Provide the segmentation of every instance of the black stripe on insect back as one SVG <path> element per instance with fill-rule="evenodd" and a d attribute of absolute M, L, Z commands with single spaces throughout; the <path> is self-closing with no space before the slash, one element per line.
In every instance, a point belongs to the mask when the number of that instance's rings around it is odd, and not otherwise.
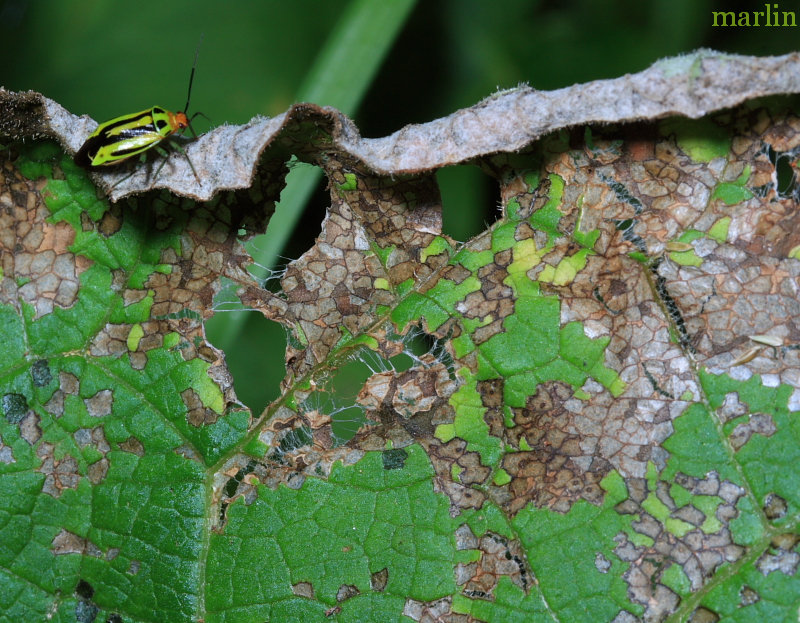
<path fill-rule="evenodd" d="M 105 134 L 95 136 L 91 136 L 81 147 L 75 155 L 73 159 L 78 166 L 89 169 L 101 169 L 110 166 L 114 166 L 118 164 L 128 155 L 139 153 L 149 148 L 140 146 L 127 149 L 116 149 L 111 152 L 115 159 L 103 163 L 99 165 L 93 165 L 92 162 L 100 149 L 108 145 L 109 142 Z M 152 127 L 148 128 L 137 128 L 123 132 L 113 139 L 113 143 L 119 142 L 121 139 L 130 138 L 146 133 L 153 133 Z"/>
<path fill-rule="evenodd" d="M 123 149 L 116 149 L 112 152 L 115 158 L 121 160 L 131 155 L 133 155 L 149 149 L 150 145 L 146 147 L 138 146 L 133 148 Z"/>
<path fill-rule="evenodd" d="M 98 130 L 101 130 L 100 135 L 109 135 L 116 129 L 122 126 L 141 123 L 144 119 L 148 121 L 141 126 L 137 126 L 131 129 L 125 130 L 117 136 L 123 138 L 140 134 L 148 128 L 152 132 L 152 127 L 151 108 L 133 116 L 129 115 L 103 124 Z"/>
<path fill-rule="evenodd" d="M 101 148 L 105 142 L 104 136 L 92 136 L 85 142 L 74 156 L 74 162 L 79 166 L 85 168 L 94 168 L 91 163 L 97 152 Z"/>
<path fill-rule="evenodd" d="M 91 164 L 99 149 L 109 144 L 155 131 L 151 116 L 152 108 L 137 114 L 127 116 L 101 124 L 76 153 L 74 157 L 75 163 L 84 168 L 94 169 L 118 164 L 114 161 L 95 166 Z M 109 134 L 116 129 L 134 123 L 134 127 L 125 129 L 113 136 Z M 121 150 L 114 153 L 119 154 L 128 152 L 130 150 Z"/>

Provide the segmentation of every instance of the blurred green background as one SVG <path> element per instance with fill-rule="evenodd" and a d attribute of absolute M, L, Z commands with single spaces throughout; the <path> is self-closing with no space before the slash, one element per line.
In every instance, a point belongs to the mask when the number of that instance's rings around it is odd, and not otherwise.
<path fill-rule="evenodd" d="M 87 114 L 100 121 L 157 104 L 176 111 L 183 107 L 194 50 L 203 34 L 190 111 L 203 111 L 212 121 L 196 120 L 198 132 L 223 123 L 242 124 L 255 115 L 277 115 L 298 100 L 336 106 L 354 119 L 364 137 L 384 136 L 408 124 L 428 121 L 473 104 L 497 90 L 524 83 L 546 90 L 642 70 L 658 59 L 702 47 L 743 54 L 772 55 L 798 50 L 798 28 L 712 28 L 711 11 L 763 11 L 764 2 L 693 0 L 495 0 L 276 0 L 167 2 L 150 0 L 0 0 L 0 85 L 12 90 L 37 90 L 76 114 Z M 283 373 L 284 329 L 255 313 L 218 313 L 206 327 L 211 341 L 225 350 L 239 396 L 257 414 L 276 396 Z M 293 171 L 267 235 L 251 244 L 251 251 L 264 266 L 276 266 L 302 254 L 314 241 L 329 200 L 320 174 L 304 164 Z M 472 167 L 455 167 L 438 173 L 443 197 L 445 231 L 458 240 L 467 240 L 495 219 L 499 195 L 489 180 Z M 800 5 L 783 3 L 780 9 L 800 12 Z"/>

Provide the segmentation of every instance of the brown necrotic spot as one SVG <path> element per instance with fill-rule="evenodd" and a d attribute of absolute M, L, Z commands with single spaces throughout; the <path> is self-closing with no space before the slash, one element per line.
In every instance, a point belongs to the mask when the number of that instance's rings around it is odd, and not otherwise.
<path fill-rule="evenodd" d="M 787 504 L 785 499 L 778 495 L 773 493 L 771 493 L 766 496 L 763 509 L 766 517 L 770 520 L 774 520 L 782 518 L 787 513 Z"/>
<path fill-rule="evenodd" d="M 740 600 L 739 606 L 743 607 L 751 605 L 759 601 L 760 597 L 757 591 L 750 587 L 744 584 L 740 590 L 739 594 Z"/>
<path fill-rule="evenodd" d="M 119 448 L 123 451 L 132 453 L 140 457 L 144 455 L 144 448 L 142 444 L 136 437 L 132 436 L 127 439 L 119 444 Z"/>
<path fill-rule="evenodd" d="M 336 598 L 338 602 L 342 602 L 347 600 L 360 594 L 360 592 L 356 586 L 350 585 L 341 585 L 337 593 Z"/>
<path fill-rule="evenodd" d="M 313 584 L 306 582 L 300 582 L 292 585 L 292 590 L 293 594 L 310 599 L 314 599 L 314 593 Z"/>
<path fill-rule="evenodd" d="M 699 607 L 691 615 L 689 619 L 689 623 L 715 623 L 720 620 L 719 615 L 712 611 L 704 607 Z"/>
<path fill-rule="evenodd" d="M 388 582 L 388 572 L 387 568 L 384 568 L 372 574 L 371 573 L 370 584 L 372 590 L 378 592 L 383 592 L 385 589 Z"/>
<path fill-rule="evenodd" d="M 111 390 L 101 390 L 91 397 L 84 400 L 89 415 L 93 417 L 104 417 L 110 415 L 112 410 L 113 394 Z"/>

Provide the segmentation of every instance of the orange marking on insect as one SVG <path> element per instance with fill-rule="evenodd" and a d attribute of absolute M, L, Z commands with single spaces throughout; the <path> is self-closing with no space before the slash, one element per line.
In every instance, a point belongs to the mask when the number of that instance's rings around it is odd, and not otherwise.
<path fill-rule="evenodd" d="M 173 129 L 173 133 L 178 131 L 180 129 L 184 129 L 189 127 L 189 120 L 185 112 L 181 112 L 173 113 L 168 110 L 168 116 L 170 125 Z"/>

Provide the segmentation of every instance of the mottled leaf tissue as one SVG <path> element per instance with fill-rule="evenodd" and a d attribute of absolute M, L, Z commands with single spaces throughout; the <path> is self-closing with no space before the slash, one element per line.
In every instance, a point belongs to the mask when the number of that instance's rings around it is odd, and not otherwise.
<path fill-rule="evenodd" d="M 336 110 L 300 103 L 278 117 L 216 129 L 187 146 L 200 183 L 183 158 L 174 156 L 155 179 L 142 169 L 86 173 L 71 157 L 96 124 L 35 93 L 0 92 L 0 520 L 0 620 L 207 621 L 359 619 L 581 621 L 794 620 L 799 606 L 800 485 L 800 192 L 800 55 L 757 59 L 702 51 L 657 63 L 641 73 L 544 93 L 525 87 L 495 94 L 471 108 L 376 139 L 362 139 L 353 123 Z M 315 242 L 267 285 L 252 278 L 247 242 L 265 231 L 283 187 L 291 155 L 324 170 L 331 200 Z M 250 363 L 254 374 L 276 357 L 286 365 L 279 397 L 256 414 L 239 401 L 225 354 L 207 339 L 205 326 L 224 298 L 279 325 L 289 338 Z M 476 166 L 496 184 L 502 204 L 495 220 L 470 240 L 458 241 L 444 233 L 436 170 L 465 162 Z"/>

